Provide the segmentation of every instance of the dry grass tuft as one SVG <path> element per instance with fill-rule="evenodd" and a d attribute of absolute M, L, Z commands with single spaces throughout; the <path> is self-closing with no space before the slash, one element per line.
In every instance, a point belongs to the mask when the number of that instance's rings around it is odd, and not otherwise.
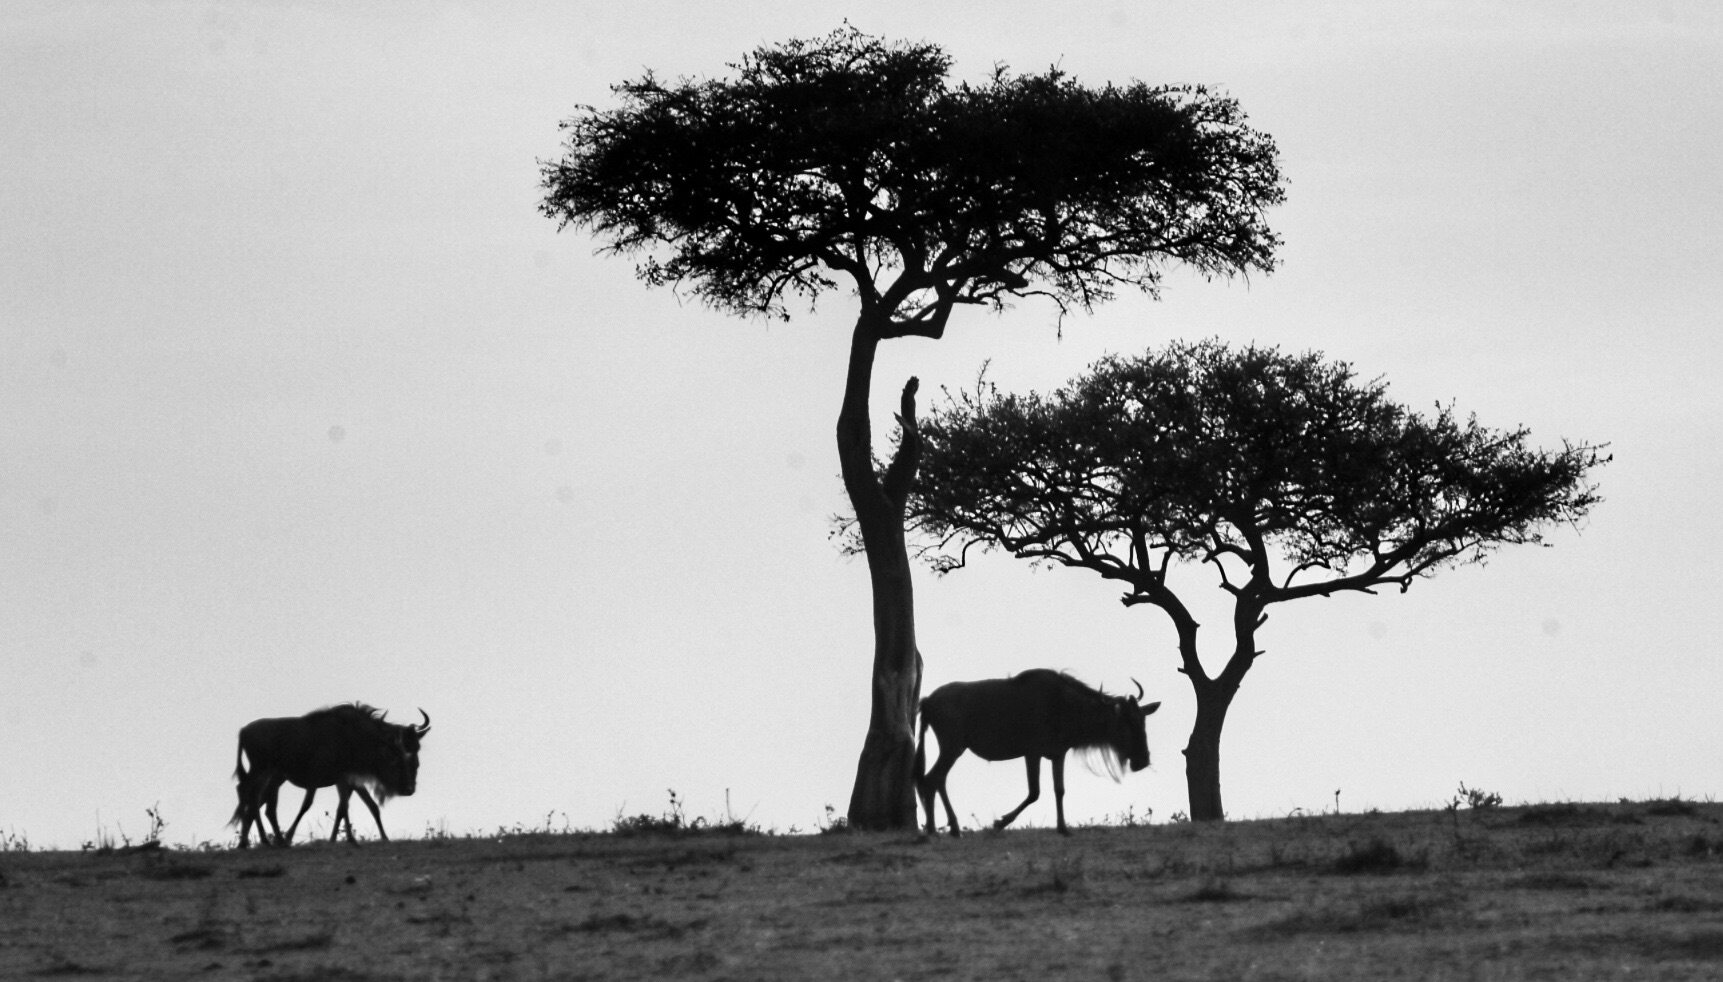
<path fill-rule="evenodd" d="M 1646 803 L 1646 813 L 1653 816 L 1668 817 L 1676 816 L 1691 817 L 1696 816 L 1698 812 L 1698 803 L 1676 797 L 1654 800 Z"/>
<path fill-rule="evenodd" d="M 1643 820 L 1631 812 L 1613 812 L 1600 808 L 1564 802 L 1529 807 L 1519 815 L 1517 821 L 1522 825 L 1579 827 L 1612 824 L 1642 824 Z"/>

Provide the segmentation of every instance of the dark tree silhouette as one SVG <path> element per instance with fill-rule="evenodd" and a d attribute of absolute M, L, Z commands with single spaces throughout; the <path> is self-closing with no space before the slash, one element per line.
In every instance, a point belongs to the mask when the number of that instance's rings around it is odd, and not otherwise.
<path fill-rule="evenodd" d="M 1001 395 L 983 384 L 939 408 L 921 423 L 923 477 L 910 501 L 911 521 L 930 541 L 924 553 L 942 573 L 961 567 L 969 547 L 997 548 L 1034 561 L 1089 569 L 1127 586 L 1122 603 L 1159 606 L 1176 629 L 1181 667 L 1195 689 L 1198 715 L 1185 752 L 1191 818 L 1222 820 L 1219 739 L 1230 702 L 1257 656 L 1256 635 L 1273 603 L 1392 585 L 1406 591 L 1415 580 L 1451 564 L 1481 561 L 1504 544 L 1541 543 L 1546 525 L 1575 522 L 1600 500 L 1587 472 L 1609 460 L 1599 445 L 1565 443 L 1559 452 L 1529 448 L 1526 430 L 1492 431 L 1439 405 L 1432 417 L 1414 413 L 1389 400 L 1383 382 L 1359 383 L 1347 364 L 1251 347 L 1238 352 L 1212 342 L 1180 344 L 1136 358 L 1106 358 L 1052 397 Z M 1197 623 L 1168 582 L 1172 561 L 1212 564 L 1233 602 L 1231 652 L 1219 674 L 1211 676 L 1198 656 Z"/>
<path fill-rule="evenodd" d="M 1155 294 L 1164 265 L 1182 262 L 1209 276 L 1270 269 L 1278 239 L 1264 224 L 1264 210 L 1284 198 L 1273 142 L 1247 126 L 1236 102 L 1202 89 L 1128 85 L 1085 88 L 1059 70 L 1019 76 L 1000 68 L 978 85 L 948 83 L 949 58 L 934 44 L 889 42 L 847 28 L 825 37 L 760 48 L 732 67 L 733 78 L 666 82 L 652 75 L 614 87 L 620 108 L 581 107 L 563 126 L 568 136 L 561 158 L 543 165 L 544 214 L 599 236 L 609 252 L 637 256 L 637 274 L 649 284 L 679 286 L 724 312 L 789 318 L 786 305 L 846 285 L 860 302 L 836 435 L 842 471 L 870 568 L 875 630 L 872 713 L 847 816 L 855 828 L 914 827 L 913 732 L 921 675 L 902 510 L 918 464 L 913 378 L 902 392 L 903 437 L 888 467 L 875 467 L 868 410 L 872 363 L 880 341 L 907 336 L 940 338 L 957 304 L 1002 306 L 1012 298 L 1042 295 L 1065 310 L 1090 307 L 1124 285 Z"/>

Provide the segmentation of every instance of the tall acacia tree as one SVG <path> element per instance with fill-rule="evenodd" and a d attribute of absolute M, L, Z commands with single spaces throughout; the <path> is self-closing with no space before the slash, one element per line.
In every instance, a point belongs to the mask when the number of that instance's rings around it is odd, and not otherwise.
<path fill-rule="evenodd" d="M 1384 383 L 1358 383 L 1348 365 L 1252 347 L 1239 352 L 1210 342 L 1178 345 L 1137 358 L 1107 358 L 1051 397 L 1003 395 L 979 385 L 922 421 L 923 474 L 909 506 L 937 571 L 961 568 L 970 547 L 997 548 L 1031 561 L 1088 569 L 1125 584 L 1124 605 L 1152 604 L 1168 615 L 1176 632 L 1180 667 L 1196 691 L 1197 717 L 1184 755 L 1192 819 L 1222 820 L 1219 740 L 1229 705 L 1255 658 L 1267 607 L 1285 601 L 1410 584 L 1449 565 L 1481 561 L 1504 544 L 1541 543 L 1545 526 L 1579 521 L 1600 499 L 1587 474 L 1609 459 L 1598 445 L 1564 443 L 1558 452 L 1530 448 L 1525 430 L 1495 431 L 1442 407 L 1426 418 L 1389 400 Z M 1210 675 L 1198 655 L 1198 625 L 1168 577 L 1174 561 L 1212 565 L 1233 603 L 1230 651 L 1219 674 Z"/>
<path fill-rule="evenodd" d="M 979 85 L 949 83 L 950 58 L 933 44 L 890 42 L 846 28 L 825 37 L 760 48 L 732 67 L 732 78 L 664 81 L 651 74 L 614 86 L 618 108 L 580 107 L 567 122 L 564 153 L 542 166 L 543 213 L 599 237 L 608 252 L 637 256 L 637 275 L 649 284 L 678 286 L 724 312 L 789 319 L 787 305 L 848 285 L 859 304 L 836 435 L 841 471 L 870 567 L 875 634 L 872 711 L 847 816 L 855 828 L 913 828 L 913 729 L 921 678 L 903 508 L 918 467 L 913 378 L 902 392 L 902 438 L 889 467 L 875 468 L 868 408 L 872 366 L 880 342 L 907 336 L 940 338 L 957 305 L 1001 306 L 1013 298 L 1047 296 L 1064 311 L 1090 308 L 1124 285 L 1155 295 L 1164 266 L 1180 262 L 1210 276 L 1271 269 L 1278 240 L 1265 224 L 1264 211 L 1284 198 L 1273 141 L 1249 127 L 1236 101 L 1197 87 L 1083 86 L 1058 69 L 1018 76 L 1000 68 Z"/>

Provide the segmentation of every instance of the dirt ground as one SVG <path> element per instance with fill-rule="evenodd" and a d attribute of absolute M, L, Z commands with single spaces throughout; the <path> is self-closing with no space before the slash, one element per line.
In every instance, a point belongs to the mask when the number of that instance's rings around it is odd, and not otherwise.
<path fill-rule="evenodd" d="M 700 979 L 1271 980 L 1723 979 L 1723 805 L 1668 801 L 1369 815 L 1328 815 L 1205 826 L 1187 824 L 1076 829 L 1068 838 L 1039 828 L 926 840 L 910 834 L 741 835 L 699 830 L 662 834 L 533 834 L 298 846 L 284 851 L 0 852 L 0 978 L 350 980 L 695 978 Z"/>

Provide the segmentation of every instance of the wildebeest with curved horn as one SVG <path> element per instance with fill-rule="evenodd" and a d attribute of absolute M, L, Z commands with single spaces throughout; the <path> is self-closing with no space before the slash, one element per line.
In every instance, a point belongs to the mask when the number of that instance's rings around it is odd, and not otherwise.
<path fill-rule="evenodd" d="M 953 837 L 962 834 L 945 786 L 949 770 L 966 749 L 991 762 L 1025 757 L 1028 782 L 1028 798 L 994 824 L 994 829 L 1003 829 L 1040 796 L 1040 758 L 1048 758 L 1052 763 L 1058 832 L 1068 835 L 1063 808 L 1065 754 L 1072 749 L 1097 749 L 1138 772 L 1150 763 L 1144 718 L 1159 709 L 1159 702 L 1139 706 L 1142 686 L 1135 697 L 1107 695 L 1063 673 L 1047 669 L 1031 669 L 1008 678 L 945 684 L 921 701 L 921 741 L 916 754 L 916 784 L 926 817 L 926 833 L 937 834 L 932 798 L 936 790 L 943 803 Z M 930 726 L 938 740 L 939 756 L 931 771 L 924 773 L 926 735 Z"/>
<path fill-rule="evenodd" d="M 350 796 L 355 790 L 374 816 L 381 839 L 388 840 L 372 790 L 382 802 L 395 795 L 410 796 L 415 792 L 420 742 L 430 729 L 430 717 L 421 709 L 423 724 L 405 725 L 386 723 L 385 713 L 361 702 L 323 708 L 299 717 L 266 718 L 253 721 L 240 730 L 235 773 L 239 803 L 230 824 L 240 824 L 240 848 L 249 847 L 249 830 L 255 822 L 260 842 L 268 842 L 263 822 L 265 812 L 274 829 L 276 845 L 289 845 L 298 824 L 311 805 L 317 789 L 335 785 L 340 799 L 330 841 L 337 840 L 344 821 L 349 842 L 356 841 L 348 809 Z M 307 790 L 298 815 L 284 836 L 276 815 L 278 792 L 287 781 Z"/>

